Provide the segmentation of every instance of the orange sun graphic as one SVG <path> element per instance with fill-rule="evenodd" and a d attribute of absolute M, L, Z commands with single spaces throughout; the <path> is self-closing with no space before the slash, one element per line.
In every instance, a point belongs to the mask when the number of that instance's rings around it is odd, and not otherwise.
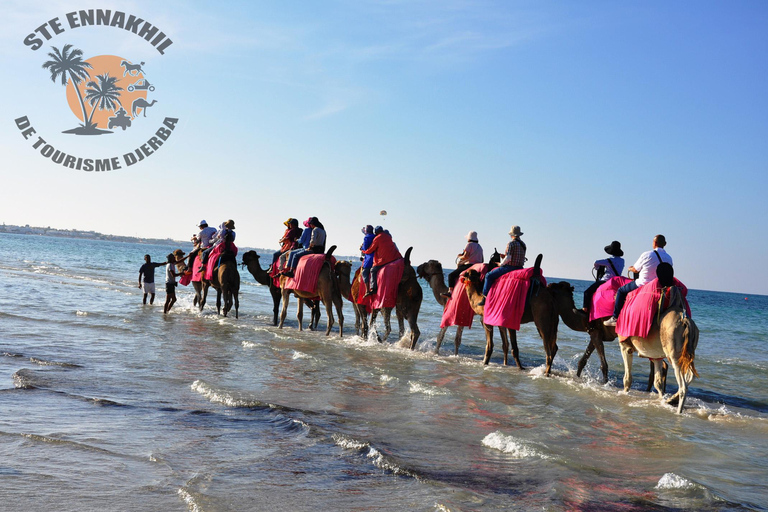
<path fill-rule="evenodd" d="M 155 86 L 148 81 L 140 64 L 134 64 L 124 58 L 111 55 L 99 55 L 86 60 L 93 67 L 88 70 L 90 78 L 81 81 L 77 86 L 80 93 L 79 98 L 70 78 L 66 88 L 66 96 L 70 108 L 80 121 L 84 123 L 82 100 L 91 123 L 102 129 L 110 129 L 121 126 L 120 122 L 112 121 L 113 126 L 110 126 L 110 118 L 133 119 L 143 114 L 149 92 L 154 91 Z M 122 107 L 125 112 L 119 112 Z"/>

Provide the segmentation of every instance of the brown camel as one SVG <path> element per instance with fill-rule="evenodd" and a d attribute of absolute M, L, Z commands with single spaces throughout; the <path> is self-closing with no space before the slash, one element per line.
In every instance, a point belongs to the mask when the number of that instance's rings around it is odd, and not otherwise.
<path fill-rule="evenodd" d="M 550 374 L 553 361 L 558 350 L 557 341 L 557 331 L 559 318 L 552 295 L 548 289 L 537 284 L 542 256 L 538 255 L 534 268 L 534 275 L 522 318 L 521 323 L 534 322 L 542 339 L 546 356 L 546 375 Z M 477 314 L 483 315 L 485 307 L 478 304 L 482 299 L 482 283 L 479 273 L 473 270 L 467 270 L 464 275 L 466 290 L 470 303 Z M 514 359 L 519 369 L 524 369 L 520 361 L 515 330 L 500 328 L 504 353 L 504 364 L 507 365 L 507 357 L 508 347 L 505 330 L 509 332 L 509 342 L 512 346 Z M 484 323 L 486 334 L 486 348 L 484 360 L 484 364 L 488 364 L 493 350 L 492 326 L 488 326 Z"/>
<path fill-rule="evenodd" d="M 213 286 L 217 293 L 217 312 L 221 315 L 221 306 L 222 294 L 224 297 L 224 304 L 223 315 L 226 317 L 234 304 L 236 315 L 238 319 L 240 277 L 237 267 L 237 261 L 235 255 L 230 251 L 225 250 L 222 254 L 218 269 L 213 272 L 212 280 L 208 281 L 204 279 L 201 281 L 202 293 L 202 297 L 199 303 L 202 312 L 207 299 L 207 294 L 209 286 Z M 216 264 L 209 259 L 208 264 Z M 198 286 L 196 285 L 194 290 L 198 291 Z"/>
<path fill-rule="evenodd" d="M 243 254 L 242 259 L 242 265 L 245 266 L 259 284 L 268 286 L 273 302 L 273 325 L 278 326 L 278 315 L 282 294 L 282 292 L 279 286 L 275 286 L 274 281 L 267 271 L 261 268 L 259 262 L 259 256 L 255 251 L 251 250 Z M 308 300 L 307 302 L 311 310 L 311 316 L 310 329 L 314 329 L 318 324 L 320 315 L 319 304 L 315 301 Z M 305 300 L 299 297 L 299 307 L 301 308 Z"/>
<path fill-rule="evenodd" d="M 343 323 L 342 302 L 335 274 L 332 272 L 330 259 L 336 247 L 335 245 L 329 248 L 325 255 L 325 261 L 320 271 L 318 279 L 315 288 L 312 292 L 306 292 L 299 290 L 291 290 L 284 288 L 289 278 L 285 276 L 280 277 L 282 297 L 283 302 L 279 326 L 282 330 L 286 316 L 289 297 L 292 294 L 301 299 L 313 299 L 316 297 L 320 297 L 321 302 L 326 306 L 327 322 L 326 336 L 329 334 L 334 323 L 333 308 L 335 305 L 339 319 L 339 327 L 340 337 L 343 337 Z M 302 321 L 302 309 L 300 303 L 297 315 L 299 330 L 303 330 Z"/>
<path fill-rule="evenodd" d="M 405 327 L 404 323 L 407 319 L 411 332 L 409 338 L 409 346 L 411 350 L 415 349 L 420 333 L 417 323 L 418 316 L 423 298 L 423 293 L 415 272 L 410 263 L 410 255 L 413 247 L 409 247 L 404 256 L 404 271 L 398 287 L 395 311 L 399 329 L 399 338 L 402 339 L 405 333 Z M 362 328 L 362 336 L 367 338 L 369 326 L 373 326 L 378 342 L 385 342 L 391 332 L 391 308 L 383 308 L 385 331 L 383 339 L 376 331 L 374 323 L 379 310 L 372 310 L 369 321 L 364 306 L 355 304 L 360 294 L 359 285 L 359 276 L 360 270 L 359 268 L 351 285 L 351 293 L 356 313 L 356 321 L 359 317 Z"/>
<path fill-rule="evenodd" d="M 449 288 L 445 283 L 445 280 L 442 266 L 440 262 L 436 260 L 431 260 L 418 266 L 416 272 L 418 277 L 426 280 L 430 286 L 437 302 L 444 308 L 447 303 L 447 298 L 441 294 L 448 292 Z M 458 355 L 459 347 L 461 343 L 464 326 L 456 326 L 455 346 L 454 355 Z M 439 355 L 439 350 L 445 335 L 447 331 L 448 327 L 442 327 L 437 337 L 435 353 Z M 496 268 L 501 258 L 499 252 L 495 250 L 489 261 L 489 269 Z"/>
<path fill-rule="evenodd" d="M 602 383 L 606 383 L 608 379 L 608 366 L 605 356 L 604 342 L 610 342 L 616 340 L 617 336 L 614 326 L 604 326 L 603 322 L 607 317 L 589 322 L 587 313 L 582 310 L 576 309 L 574 301 L 574 288 L 568 282 L 563 281 L 549 284 L 548 288 L 552 293 L 560 317 L 569 328 L 578 332 L 587 332 L 591 340 L 577 366 L 577 374 L 579 378 L 593 350 L 597 350 L 601 361 Z M 651 361 L 647 391 L 651 390 L 654 381 L 655 367 Z M 662 392 L 666 387 L 667 365 L 665 361 L 662 370 Z"/>

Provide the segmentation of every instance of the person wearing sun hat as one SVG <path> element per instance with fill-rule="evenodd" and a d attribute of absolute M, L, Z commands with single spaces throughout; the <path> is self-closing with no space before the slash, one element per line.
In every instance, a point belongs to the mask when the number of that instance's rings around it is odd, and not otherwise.
<path fill-rule="evenodd" d="M 288 218 L 283 224 L 287 227 L 283 235 L 279 241 L 281 248 L 273 254 L 271 267 L 277 262 L 279 257 L 289 251 L 296 248 L 298 244 L 297 241 L 303 232 L 298 226 L 298 220 L 294 218 Z"/>
<path fill-rule="evenodd" d="M 478 244 L 478 236 L 476 231 L 470 231 L 466 236 L 467 243 L 462 253 L 458 254 L 457 268 L 448 275 L 448 281 L 449 291 L 440 295 L 447 298 L 451 297 L 452 291 L 461 273 L 475 264 L 482 263 L 484 259 L 482 247 Z"/>
<path fill-rule="evenodd" d="M 292 250 L 280 259 L 280 269 L 282 273 L 289 272 L 291 268 L 295 268 L 295 266 L 298 262 L 297 258 L 301 255 L 307 254 L 309 250 L 312 236 L 313 228 L 311 224 L 314 217 L 309 217 L 307 220 L 303 221 L 304 229 L 301 236 L 298 241 L 297 248 Z"/>
<path fill-rule="evenodd" d="M 506 248 L 505 253 L 501 255 L 503 258 L 499 267 L 489 272 L 486 276 L 483 288 L 483 297 L 477 305 L 484 305 L 488 293 L 495 280 L 509 272 L 516 270 L 522 269 L 526 259 L 525 255 L 527 248 L 525 244 L 520 237 L 524 234 L 518 225 L 513 225 L 508 233 L 511 239 Z"/>
<path fill-rule="evenodd" d="M 598 275 L 596 281 L 585 290 L 583 297 L 583 311 L 587 312 L 591 309 L 592 297 L 599 286 L 613 277 L 621 276 L 624 268 L 625 263 L 623 257 L 623 253 L 620 242 L 616 241 L 612 241 L 608 246 L 605 246 L 604 251 L 612 257 L 598 260 L 593 263 L 593 268 L 598 270 Z"/>

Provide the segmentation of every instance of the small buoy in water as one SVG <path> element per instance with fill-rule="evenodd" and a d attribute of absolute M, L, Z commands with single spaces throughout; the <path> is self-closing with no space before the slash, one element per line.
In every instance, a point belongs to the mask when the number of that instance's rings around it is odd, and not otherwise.
<path fill-rule="evenodd" d="M 748 297 L 745 297 L 744 300 L 748 300 Z"/>

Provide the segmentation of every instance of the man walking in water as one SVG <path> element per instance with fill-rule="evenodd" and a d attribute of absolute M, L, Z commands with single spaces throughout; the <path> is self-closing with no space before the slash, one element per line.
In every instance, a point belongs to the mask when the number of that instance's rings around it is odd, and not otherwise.
<path fill-rule="evenodd" d="M 156 290 L 154 280 L 154 272 L 155 268 L 165 265 L 165 263 L 152 263 L 150 255 L 146 254 L 144 258 L 146 263 L 140 267 L 139 276 L 139 282 L 138 287 L 143 289 L 143 304 L 147 304 L 147 296 L 150 295 L 150 300 L 149 304 L 152 305 L 155 297 Z M 142 283 L 142 275 L 144 279 Z"/>
<path fill-rule="evenodd" d="M 181 274 L 174 272 L 176 259 L 173 253 L 167 255 L 168 264 L 166 270 L 166 299 L 164 307 L 164 314 L 168 313 L 176 301 L 176 291 L 175 289 L 177 285 L 175 278 Z"/>
<path fill-rule="evenodd" d="M 660 263 L 665 262 L 673 266 L 672 257 L 665 251 L 666 241 L 664 235 L 658 234 L 653 238 L 653 249 L 645 252 L 640 256 L 635 264 L 627 270 L 640 275 L 637 279 L 619 288 L 617 291 L 613 316 L 603 322 L 605 326 L 616 326 L 617 320 L 626 300 L 627 295 L 632 291 L 657 278 L 656 269 Z"/>

